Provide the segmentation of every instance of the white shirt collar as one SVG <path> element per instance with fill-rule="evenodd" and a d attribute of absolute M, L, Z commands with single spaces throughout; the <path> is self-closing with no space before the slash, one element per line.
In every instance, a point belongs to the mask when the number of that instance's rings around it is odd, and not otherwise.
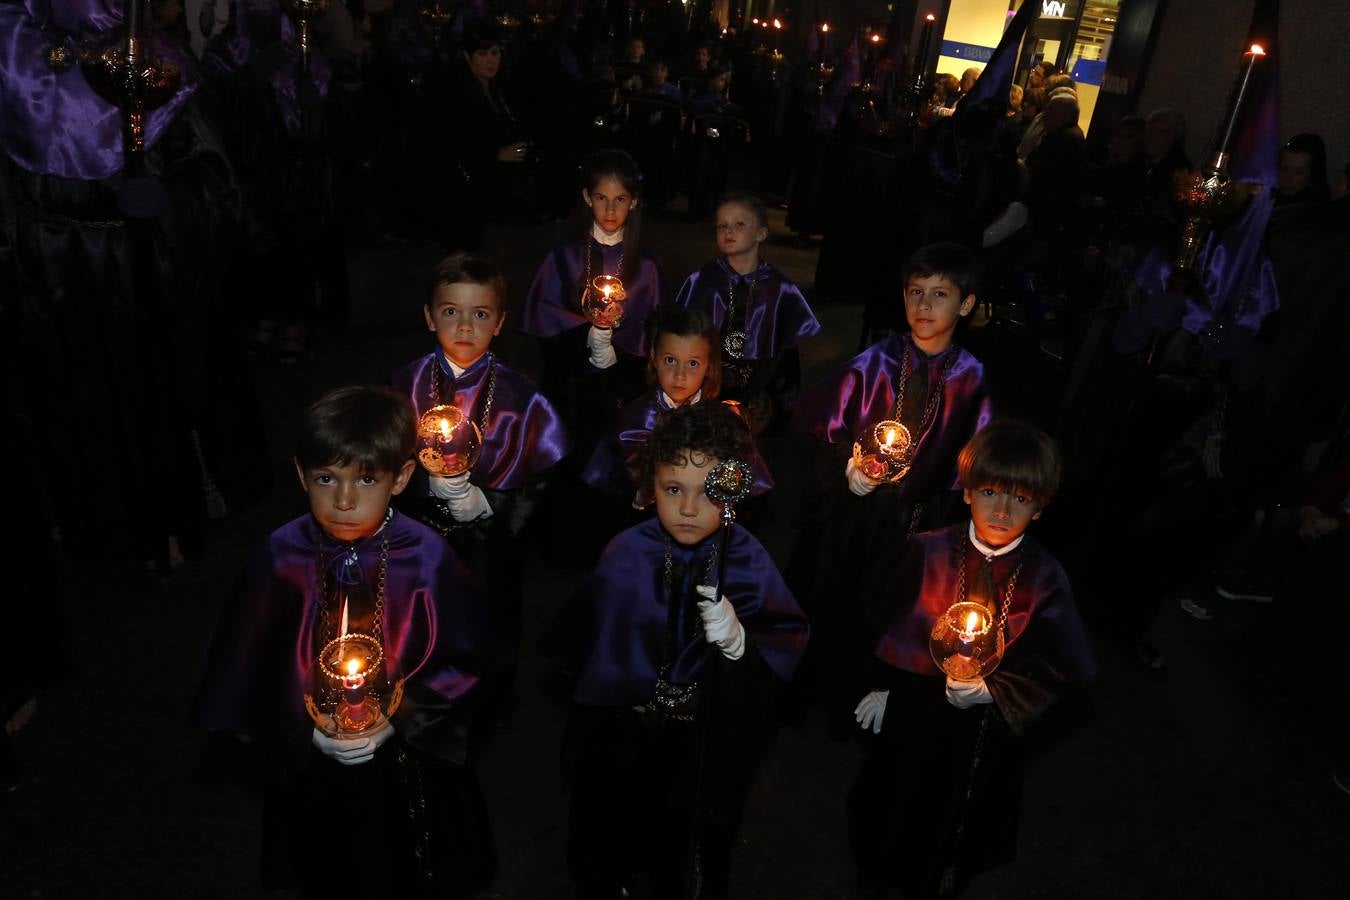
<path fill-rule="evenodd" d="M 621 228 L 612 234 L 606 233 L 599 223 L 593 221 L 591 233 L 592 237 L 599 243 L 604 246 L 614 246 L 623 242 L 624 229 Z"/>
<path fill-rule="evenodd" d="M 468 368 L 472 367 L 478 360 L 474 360 L 468 367 L 462 367 L 458 365 L 442 351 L 442 356 L 455 378 L 461 378 Z M 479 359 L 483 358 L 480 355 Z"/>
<path fill-rule="evenodd" d="M 668 409 L 674 409 L 678 404 L 667 394 L 661 389 L 660 398 L 663 406 Z M 687 405 L 695 405 L 701 401 L 701 389 L 688 401 Z"/>
<path fill-rule="evenodd" d="M 982 542 L 977 536 L 973 520 L 968 524 L 968 536 L 974 548 L 988 560 L 1004 555 L 1017 548 L 1025 537 L 1025 532 L 1008 544 L 998 548 L 992 548 Z"/>

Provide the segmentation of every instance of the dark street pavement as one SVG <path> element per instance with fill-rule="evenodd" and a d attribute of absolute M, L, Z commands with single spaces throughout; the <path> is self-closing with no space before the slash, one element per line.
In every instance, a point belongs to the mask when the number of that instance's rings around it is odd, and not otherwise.
<path fill-rule="evenodd" d="M 255 898 L 259 803 L 245 788 L 203 776 L 200 739 L 187 722 L 202 652 L 224 592 L 252 544 L 306 507 L 288 463 L 294 417 L 319 392 L 344 382 L 376 382 L 431 345 L 420 316 L 422 284 L 436 254 L 432 247 L 410 245 L 360 251 L 351 260 L 355 323 L 347 334 L 325 338 L 310 362 L 287 370 L 265 360 L 251 365 L 276 470 L 276 487 L 267 503 L 233 514 L 210 533 L 206 553 L 161 581 L 137 565 L 93 567 L 70 559 L 55 576 L 64 590 L 29 602 L 63 602 L 74 672 L 42 695 L 37 717 L 17 740 L 28 780 L 17 792 L 0 796 L 0 896 L 7 898 Z M 1212 622 L 1196 623 L 1168 601 L 1152 635 L 1170 665 L 1164 674 L 1144 674 L 1127 654 L 1098 639 L 1102 672 L 1090 709 L 1033 737 L 1018 863 L 980 877 L 965 895 L 971 898 L 1326 898 L 1350 896 L 1350 798 L 1332 788 L 1328 761 L 1316 745 L 1316 707 L 1291 702 L 1257 660 L 1261 631 L 1285 628 L 1278 608 L 1221 609 Z M 483 750 L 480 771 L 491 808 L 502 867 L 490 896 L 523 900 L 571 897 L 563 862 L 565 806 L 558 775 L 557 749 L 565 710 L 539 690 L 544 668 L 529 648 L 578 578 L 526 557 L 528 608 L 520 706 L 512 722 Z M 861 757 L 858 745 L 828 740 L 818 712 L 804 723 L 781 728 L 753 790 L 735 864 L 739 898 L 848 898 L 853 876 L 845 843 L 843 798 Z M 648 221 L 645 236 L 673 287 L 714 251 L 710 230 L 671 214 Z M 541 225 L 491 231 L 486 252 L 504 262 L 510 276 L 512 310 L 518 309 L 534 267 L 565 226 Z M 819 310 L 826 332 L 804 348 L 805 379 L 854 350 L 859 308 L 845 305 Z M 810 289 L 816 252 L 793 244 L 778 213 L 767 257 Z M 532 340 L 515 336 L 509 319 L 498 349 L 506 359 L 530 371 L 537 358 Z M 351 854 L 352 844 L 334 834 L 334 859 Z M 915 809 L 909 815 L 937 818 L 936 811 Z"/>

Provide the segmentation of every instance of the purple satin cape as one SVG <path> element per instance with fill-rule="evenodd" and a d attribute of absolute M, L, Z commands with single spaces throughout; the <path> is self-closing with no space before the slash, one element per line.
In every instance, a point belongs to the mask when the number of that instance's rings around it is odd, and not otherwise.
<path fill-rule="evenodd" d="M 0 146 L 19 166 L 33 173 L 82 180 L 101 180 L 124 168 L 121 111 L 95 94 L 77 65 L 57 74 L 46 64 L 45 51 L 60 40 L 73 50 L 78 44 L 121 25 L 123 18 L 123 0 L 29 0 L 0 4 Z M 176 96 L 147 116 L 145 142 L 150 149 L 198 86 L 201 79 L 191 58 L 156 27 L 147 8 L 143 17 L 145 43 L 149 54 L 177 66 L 182 76 Z"/>
<path fill-rule="evenodd" d="M 1205 345 L 1224 341 L 1223 328 L 1235 323 L 1256 335 L 1267 317 L 1279 309 L 1280 302 L 1274 267 L 1264 250 L 1264 239 L 1276 199 L 1281 141 L 1278 96 L 1278 52 L 1264 58 L 1262 67 L 1254 74 L 1251 100 L 1233 146 L 1230 174 L 1234 182 L 1260 185 L 1260 192 L 1249 200 L 1238 218 L 1219 224 L 1206 238 L 1193 265 L 1203 296 L 1187 296 L 1181 326 L 1201 339 Z M 1172 268 L 1170 248 L 1154 247 L 1142 260 L 1134 277 L 1147 294 L 1165 294 Z"/>
<path fill-rule="evenodd" d="M 956 354 L 942 398 L 938 402 L 932 425 L 918 440 L 911 470 L 898 486 L 906 497 L 921 499 L 934 493 L 957 488 L 956 459 L 963 445 L 992 419 L 992 408 L 982 364 L 968 352 L 954 345 L 935 357 L 928 357 L 915 346 L 908 334 L 888 337 L 847 362 L 801 398 L 794 406 L 794 417 L 813 435 L 829 444 L 852 443 L 863 430 L 892 415 L 901 364 L 907 346 L 910 369 L 922 362 L 929 367 L 928 383 L 935 386 L 949 354 Z"/>
<path fill-rule="evenodd" d="M 478 422 L 482 414 L 482 392 L 486 385 L 491 362 L 496 359 L 495 385 L 492 409 L 479 457 L 471 473 L 472 484 L 498 490 L 509 490 L 523 487 L 529 478 L 549 469 L 565 456 L 570 448 L 570 442 L 560 418 L 545 396 L 527 379 L 488 353 L 474 363 L 457 379 L 439 349 L 398 369 L 391 378 L 391 387 L 410 398 L 419 417 L 434 405 L 453 401 L 465 415 Z M 434 401 L 432 395 L 432 366 L 440 365 L 439 383 L 442 397 Z M 425 474 L 419 467 L 418 476 L 422 491 L 426 493 Z"/>
<path fill-rule="evenodd" d="M 580 283 L 585 272 L 584 243 L 580 240 L 570 240 L 553 249 L 544 260 L 536 274 L 527 294 L 518 329 L 522 333 L 543 338 L 554 337 L 590 322 L 580 311 Z M 642 357 L 646 356 L 645 322 L 652 311 L 661 301 L 660 273 L 654 260 L 644 251 L 641 256 L 634 284 L 625 284 L 627 309 L 625 317 L 614 331 L 613 346 L 631 355 Z M 618 272 L 622 243 L 607 248 L 588 236 L 591 246 L 592 277 L 603 273 L 612 274 Z"/>
<path fill-rule="evenodd" d="M 650 437 L 659 416 L 670 409 L 665 402 L 662 391 L 658 388 L 624 407 L 618 414 L 615 436 L 597 446 L 581 475 L 583 481 L 596 489 L 631 499 L 637 488 L 642 467 L 642 456 L 650 441 Z M 772 488 L 774 483 L 768 466 L 756 448 L 751 462 L 754 476 L 752 495 L 758 496 Z"/>
<path fill-rule="evenodd" d="M 1021 556 L 1022 567 L 1008 612 L 1008 634 L 1004 657 L 997 671 L 1026 675 L 1048 687 L 1090 680 L 1097 668 L 1063 567 L 1029 534 L 1018 548 L 993 560 L 994 583 L 1000 605 L 1009 579 Z M 967 565 L 967 584 L 973 583 L 977 567 L 984 565 L 984 559 L 969 543 L 967 521 L 944 529 L 915 535 L 895 577 L 881 584 L 899 593 L 900 610 L 877 642 L 875 657 L 892 667 L 925 676 L 943 677 L 928 648 L 933 622 L 957 600 L 959 565 Z"/>
<path fill-rule="evenodd" d="M 717 257 L 689 276 L 674 299 L 677 304 L 707 312 L 720 330 L 726 317 L 726 297 L 728 285 L 734 281 L 737 299 L 744 303 L 747 283 L 751 284 L 749 304 L 745 316 L 746 334 L 745 357 L 754 360 L 772 359 L 820 331 L 820 325 L 799 288 L 785 274 L 766 262 L 761 262 L 756 271 L 744 276 L 735 273 L 723 257 Z"/>
<path fill-rule="evenodd" d="M 313 724 L 302 699 L 308 675 L 317 654 L 316 633 L 324 602 L 319 596 L 319 559 L 340 560 L 355 550 L 360 582 L 373 598 L 382 540 L 379 534 L 353 544 L 341 544 L 325 534 L 312 515 L 305 515 L 276 530 L 253 556 L 223 606 L 212 639 L 195 718 L 204 730 L 246 733 L 273 743 L 286 766 L 299 769 L 308 751 Z M 388 570 L 383 638 L 385 653 L 396 662 L 401 675 L 451 702 L 474 688 L 480 674 L 493 670 L 511 656 L 511 644 L 492 616 L 476 581 L 439 535 L 419 522 L 395 512 L 389 522 Z"/>
<path fill-rule="evenodd" d="M 577 703 L 600 706 L 631 706 L 646 703 L 651 697 L 661 662 L 666 632 L 667 606 L 663 581 L 665 533 L 658 520 L 653 519 L 623 531 L 607 547 L 596 568 L 562 610 L 541 645 L 542 653 L 577 678 L 572 698 Z M 725 582 L 721 591 L 732 603 L 748 637 L 770 668 L 785 681 L 792 676 L 805 649 L 810 627 L 775 566 L 759 542 L 739 525 L 733 525 L 728 550 Z M 696 624 L 697 635 L 684 639 L 678 648 L 671 681 L 685 684 L 697 678 L 708 646 Z M 690 564 L 700 576 L 719 533 L 715 533 L 693 549 Z M 690 555 L 687 550 L 671 539 L 672 555 L 675 560 Z"/>

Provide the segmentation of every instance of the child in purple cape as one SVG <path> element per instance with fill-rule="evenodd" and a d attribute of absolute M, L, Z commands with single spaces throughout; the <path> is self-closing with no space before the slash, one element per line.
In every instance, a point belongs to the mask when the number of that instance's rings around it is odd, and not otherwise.
<path fill-rule="evenodd" d="M 806 645 L 807 622 L 763 547 L 739 525 L 732 525 L 725 550 L 724 579 L 717 586 L 720 507 L 705 494 L 706 475 L 720 460 L 749 458 L 750 436 L 743 419 L 719 404 L 677 407 L 657 425 L 651 436 L 646 469 L 658 516 L 615 536 L 592 574 L 563 609 L 543 645 L 544 652 L 575 678 L 564 757 L 573 781 L 567 859 L 580 897 L 628 897 L 640 875 L 648 875 L 652 898 L 684 897 L 691 838 L 696 839 L 705 896 L 726 896 L 730 856 L 750 771 L 765 733 L 774 683 L 791 677 Z M 715 690 L 706 690 L 712 666 L 718 667 Z M 697 817 L 690 806 L 699 796 Z"/>
<path fill-rule="evenodd" d="M 635 509 L 645 509 L 652 501 L 644 475 L 647 446 L 653 428 L 662 415 L 677 407 L 717 401 L 721 389 L 722 361 L 715 349 L 719 335 L 709 316 L 703 312 L 665 304 L 657 308 L 648 320 L 649 359 L 646 377 L 652 389 L 620 411 L 613 436 L 595 449 L 581 479 L 596 489 L 628 498 Z M 752 450 L 751 463 L 755 471 L 754 495 L 760 494 L 772 487 L 772 479 L 759 453 Z"/>
<path fill-rule="evenodd" d="M 655 262 L 640 244 L 642 178 L 634 159 L 622 150 L 606 149 L 592 154 L 582 165 L 582 199 L 586 206 L 583 232 L 555 248 L 545 257 L 527 293 L 518 331 L 538 337 L 545 362 L 540 384 L 559 405 L 571 432 L 582 440 L 598 438 L 604 420 L 623 402 L 639 393 L 641 366 L 648 350 L 644 338 L 645 319 L 661 300 L 661 279 Z M 612 329 L 593 326 L 580 307 L 584 287 L 601 275 L 619 276 L 626 294 L 624 319 Z"/>
<path fill-rule="evenodd" d="M 716 240 L 722 254 L 688 277 L 677 294 L 675 303 L 710 314 L 720 331 L 719 346 L 724 371 L 723 396 L 742 404 L 757 434 L 784 421 L 800 387 L 799 342 L 820 332 L 820 325 L 800 289 L 785 274 L 761 258 L 760 248 L 769 235 L 767 211 L 762 201 L 749 192 L 733 192 L 723 196 L 716 211 Z"/>
<path fill-rule="evenodd" d="M 885 890 L 898 887 L 907 898 L 954 895 L 973 873 L 1010 860 L 1015 850 L 1022 776 L 1018 736 L 1067 688 L 1092 676 L 1096 666 L 1063 568 L 1026 530 L 1056 493 L 1061 469 L 1057 448 L 1049 437 L 1029 425 L 1008 422 L 991 425 L 973 438 L 960 454 L 959 472 L 971 518 L 957 525 L 916 536 L 904 558 L 886 568 L 875 594 L 885 600 L 873 618 L 882 624 L 868 675 L 871 688 L 854 712 L 860 726 L 876 735 L 848 798 L 850 840 L 864 896 L 883 896 Z M 953 604 L 964 601 L 982 604 L 992 628 L 1003 633 L 1002 659 L 992 673 L 968 681 L 945 677 L 929 647 L 934 624 Z"/>
<path fill-rule="evenodd" d="M 522 603 L 520 538 L 549 473 L 569 450 L 569 438 L 552 404 L 530 381 L 500 360 L 490 347 L 505 322 L 506 282 L 499 269 L 487 258 L 457 252 L 436 265 L 423 311 L 427 329 L 436 335 L 437 348 L 396 371 L 391 380 L 393 388 L 410 399 L 418 417 L 436 405 L 452 404 L 479 427 L 483 445 L 472 469 L 452 478 L 432 475 L 418 466 L 398 505 L 441 533 L 478 575 L 515 636 L 519 636 Z"/>
<path fill-rule="evenodd" d="M 958 244 L 935 244 L 921 248 L 904 264 L 904 302 L 910 332 L 883 340 L 849 361 L 802 397 L 793 409 L 797 422 L 819 442 L 814 483 L 833 484 L 822 494 L 806 499 L 808 518 L 804 532 L 815 544 L 815 570 L 801 573 L 807 606 L 818 629 L 819 663 L 834 709 L 842 709 L 856 686 L 851 670 L 866 640 L 859 603 L 875 589 L 865 578 L 880 560 L 902 552 L 909 537 L 929 524 L 948 521 L 957 504 L 955 463 L 959 450 L 992 414 L 982 363 L 953 342 L 958 325 L 974 309 L 977 263 L 972 251 Z M 851 452 L 855 442 L 866 439 L 881 421 L 897 421 L 906 427 L 914 444 L 906 473 L 891 480 L 879 479 L 860 469 Z"/>
<path fill-rule="evenodd" d="M 446 896 L 461 896 L 486 884 L 495 869 L 495 854 L 483 798 L 467 762 L 465 706 L 482 676 L 501 666 L 511 651 L 474 580 L 435 531 L 391 509 L 390 499 L 405 489 L 414 471 L 415 422 L 408 400 L 382 388 L 348 387 L 330 392 L 308 409 L 301 423 L 295 465 L 311 511 L 274 532 L 247 565 L 223 607 L 213 636 L 196 718 L 204 729 L 241 735 L 266 757 L 262 880 L 266 887 L 295 887 L 306 893 L 414 896 L 433 889 Z M 374 635 L 382 647 L 384 671 L 401 686 L 401 703 L 358 737 L 332 737 L 319 727 L 322 710 L 307 708 L 319 650 L 343 634 Z M 358 835 L 359 854 L 343 839 L 334 844 L 334 828 Z M 358 865 L 335 864 L 349 852 Z"/>

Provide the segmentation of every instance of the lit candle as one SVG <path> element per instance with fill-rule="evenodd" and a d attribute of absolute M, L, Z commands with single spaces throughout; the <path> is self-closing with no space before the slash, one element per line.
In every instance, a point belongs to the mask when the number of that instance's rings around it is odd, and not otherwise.
<path fill-rule="evenodd" d="M 882 446 L 883 451 L 888 453 L 892 452 L 895 441 L 898 436 L 898 429 L 892 428 L 888 428 L 885 432 L 885 440 Z"/>
<path fill-rule="evenodd" d="M 1229 153 L 1229 148 L 1239 120 L 1254 67 L 1258 59 L 1264 57 L 1266 51 L 1258 44 L 1253 44 L 1248 52 L 1244 54 L 1247 63 L 1232 103 L 1217 146 L 1217 153 L 1221 160 L 1218 164 L 1222 165 Z"/>
<path fill-rule="evenodd" d="M 959 643 L 958 654 L 969 657 L 973 649 L 973 643 L 987 628 L 986 617 L 977 611 L 972 610 L 967 613 L 962 627 L 957 629 Z"/>

